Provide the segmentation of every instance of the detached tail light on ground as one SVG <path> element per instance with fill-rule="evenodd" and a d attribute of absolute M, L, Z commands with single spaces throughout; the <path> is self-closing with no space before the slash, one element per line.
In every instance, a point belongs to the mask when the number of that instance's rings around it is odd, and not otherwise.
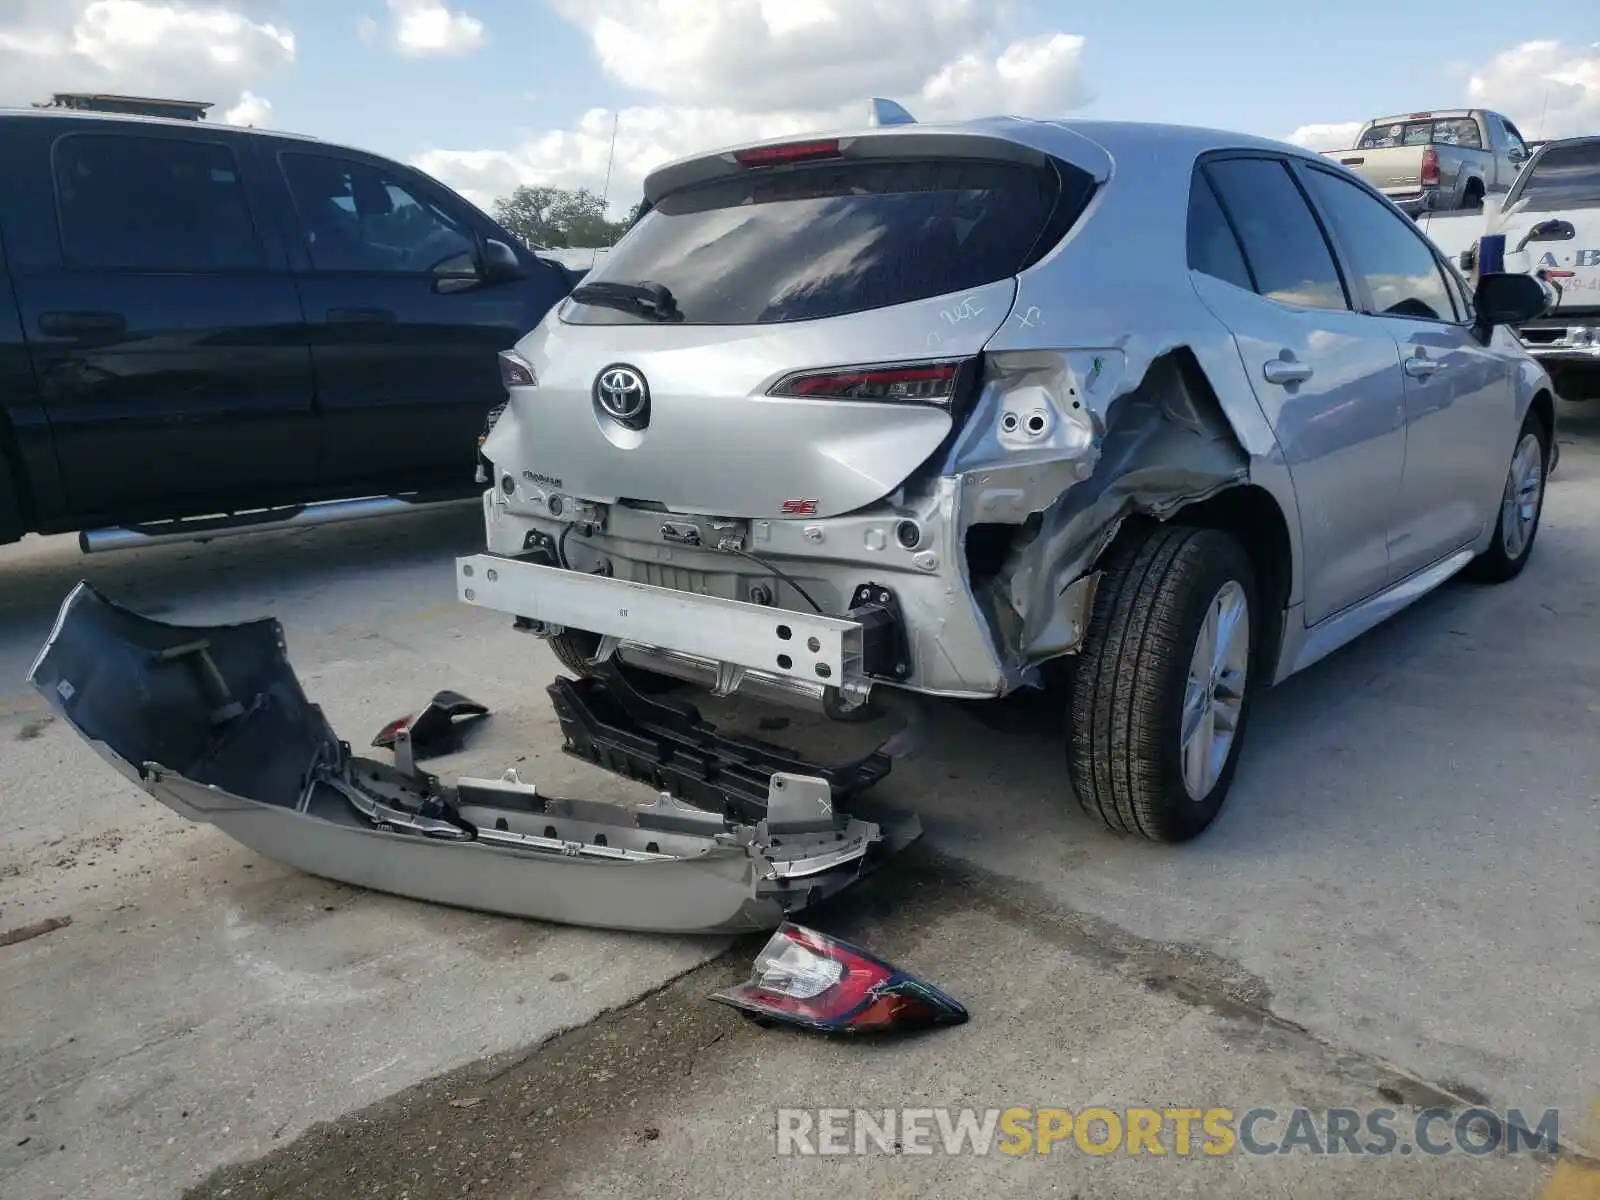
<path fill-rule="evenodd" d="M 964 386 L 975 360 L 947 361 L 834 368 L 797 373 L 784 377 L 770 389 L 769 395 L 807 398 L 930 404 L 948 408 Z"/>
<path fill-rule="evenodd" d="M 714 993 L 710 998 L 758 1018 L 826 1032 L 872 1033 L 961 1024 L 969 1018 L 966 1010 L 956 1000 L 899 968 L 849 943 L 788 922 L 781 926 L 756 958 L 752 977 L 743 984 Z"/>

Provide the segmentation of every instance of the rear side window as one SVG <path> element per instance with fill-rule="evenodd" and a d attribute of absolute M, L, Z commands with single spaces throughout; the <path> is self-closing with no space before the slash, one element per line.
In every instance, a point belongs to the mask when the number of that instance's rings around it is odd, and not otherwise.
<path fill-rule="evenodd" d="M 598 263 L 584 282 L 653 283 L 669 288 L 680 320 L 690 324 L 748 325 L 812 320 L 895 305 L 973 288 L 1014 275 L 1065 234 L 1088 201 L 1093 179 L 1064 163 L 1053 169 L 1011 163 L 948 160 L 835 162 L 760 170 L 681 189 L 661 197 L 619 246 Z M 634 308 L 577 303 L 565 314 L 568 321 L 583 324 L 634 323 L 653 319 Z"/>
<path fill-rule="evenodd" d="M 1238 242 L 1209 182 L 1203 174 L 1197 173 L 1192 182 L 1188 220 L 1188 255 L 1190 268 L 1248 290 L 1254 290 L 1255 286 Z"/>
<path fill-rule="evenodd" d="M 1281 303 L 1310 308 L 1349 309 L 1349 304 L 1332 253 L 1312 212 L 1284 164 L 1276 159 L 1253 158 L 1213 161 L 1204 168 L 1240 240 L 1260 294 Z"/>
<path fill-rule="evenodd" d="M 258 269 L 266 265 L 233 153 L 227 145 L 202 141 L 96 133 L 66 135 L 54 144 L 53 163 L 63 260 L 74 267 L 189 272 Z"/>
<path fill-rule="evenodd" d="M 1506 207 L 1525 202 L 1526 211 L 1544 212 L 1581 207 L 1600 207 L 1600 138 L 1546 148 L 1537 162 L 1525 170 L 1506 201 Z"/>
<path fill-rule="evenodd" d="M 1357 149 L 1376 149 L 1434 144 L 1454 145 L 1472 148 L 1482 148 L 1481 135 L 1476 121 L 1469 117 L 1431 120 L 1427 119 L 1388 123 L 1370 128 L 1361 137 Z"/>
<path fill-rule="evenodd" d="M 1339 235 L 1356 272 L 1361 275 L 1371 298 L 1372 311 L 1381 315 L 1451 321 L 1458 317 L 1439 262 L 1414 224 L 1354 184 L 1319 168 L 1307 171 L 1309 187 Z"/>

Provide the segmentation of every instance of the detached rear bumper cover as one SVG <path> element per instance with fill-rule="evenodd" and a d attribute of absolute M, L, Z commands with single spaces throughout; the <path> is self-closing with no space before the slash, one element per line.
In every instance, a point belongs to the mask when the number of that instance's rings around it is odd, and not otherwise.
<path fill-rule="evenodd" d="M 355 756 L 305 695 L 287 659 L 281 625 L 269 619 L 228 626 L 180 627 L 140 617 L 80 583 L 67 598 L 28 680 L 117 769 L 179 815 L 211 825 L 259 853 L 321 877 L 420 900 L 534 919 L 615 929 L 685 933 L 731 933 L 775 928 L 789 915 L 845 887 L 919 833 L 914 818 L 878 824 L 835 813 L 825 779 L 776 773 L 762 819 L 744 822 L 663 797 L 639 806 L 545 797 L 510 773 L 501 780 L 460 779 L 449 785 L 426 773 Z"/>

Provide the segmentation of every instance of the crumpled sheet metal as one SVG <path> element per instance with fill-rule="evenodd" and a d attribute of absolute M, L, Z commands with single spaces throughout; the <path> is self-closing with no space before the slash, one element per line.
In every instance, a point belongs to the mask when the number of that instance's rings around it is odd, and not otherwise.
<path fill-rule="evenodd" d="M 1007 668 L 1020 672 L 1043 660 L 1075 649 L 1083 636 L 1093 599 L 1095 578 L 1087 573 L 1130 515 L 1158 517 L 1250 479 L 1251 465 L 1234 424 L 1194 393 L 1174 356 L 1159 358 L 1135 377 L 1122 350 L 1062 354 L 1017 352 L 996 357 L 997 383 L 988 389 L 968 435 L 952 449 L 947 469 L 963 478 L 962 530 L 982 522 L 1014 523 L 1035 530 L 1017 549 L 981 600 L 1011 659 Z M 1021 450 L 1006 441 L 1000 419 L 1008 411 L 1035 411 L 1048 402 L 1053 423 L 1037 447 Z"/>
<path fill-rule="evenodd" d="M 668 802 L 632 807 L 596 801 L 546 799 L 518 781 L 461 780 L 447 793 L 450 803 L 417 823 L 447 829 L 448 836 L 426 836 L 367 819 L 328 779 L 326 767 L 342 768 L 341 778 L 436 780 L 351 756 L 318 709 L 307 699 L 287 659 L 280 625 L 272 619 L 227 626 L 179 627 L 143 618 L 81 583 L 68 596 L 28 679 L 68 723 L 117 770 L 183 818 L 209 824 L 255 852 L 322 878 L 410 898 L 499 914 L 611 929 L 696 934 L 725 934 L 773 929 L 791 913 L 841 890 L 921 833 L 914 818 L 849 821 L 842 833 L 763 840 L 763 826 L 727 826 L 713 814 L 693 810 L 696 822 Z M 216 692 L 219 682 L 245 711 L 230 716 Z M 595 845 L 596 828 L 611 834 L 606 850 Z M 636 847 L 633 857 L 606 858 L 624 846 Z M 536 846 L 546 824 L 560 835 Z"/>

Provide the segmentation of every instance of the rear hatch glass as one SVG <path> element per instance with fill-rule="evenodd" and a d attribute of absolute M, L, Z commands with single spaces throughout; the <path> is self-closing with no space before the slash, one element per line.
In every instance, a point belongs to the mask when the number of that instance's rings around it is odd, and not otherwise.
<path fill-rule="evenodd" d="M 853 160 L 745 170 L 741 174 L 679 189 L 660 198 L 617 248 L 600 262 L 584 281 L 666 288 L 670 306 L 574 302 L 561 316 L 569 324 L 602 325 L 657 323 L 733 326 L 807 321 L 897 305 L 979 287 L 1017 274 L 1062 238 L 1086 205 L 1094 184 L 1089 174 L 1062 162 L 1046 166 L 946 157 L 926 160 Z"/>

